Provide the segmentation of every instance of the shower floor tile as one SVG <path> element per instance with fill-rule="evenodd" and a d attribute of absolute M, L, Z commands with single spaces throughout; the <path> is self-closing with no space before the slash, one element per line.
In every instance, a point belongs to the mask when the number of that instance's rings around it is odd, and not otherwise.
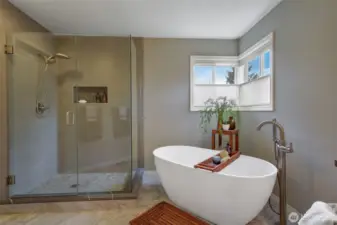
<path fill-rule="evenodd" d="M 122 191 L 127 181 L 127 173 L 87 173 L 83 174 L 79 174 L 77 177 L 77 174 L 60 174 L 38 187 L 26 194 L 49 194 L 76 193 L 77 191 L 83 193 L 97 192 L 101 192 Z"/>

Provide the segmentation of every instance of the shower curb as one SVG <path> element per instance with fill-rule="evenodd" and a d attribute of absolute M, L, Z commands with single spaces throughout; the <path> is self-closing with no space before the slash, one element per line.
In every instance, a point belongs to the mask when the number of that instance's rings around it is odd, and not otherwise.
<path fill-rule="evenodd" d="M 4 202 L 4 204 L 0 205 L 0 215 L 9 214 L 41 213 L 52 212 L 75 212 L 84 211 L 107 210 L 112 210 L 120 208 L 120 200 L 135 200 L 138 198 L 138 194 L 142 186 L 142 179 L 144 171 L 142 168 L 139 168 L 133 178 L 132 183 L 132 192 L 128 193 L 114 193 L 98 194 L 75 196 L 70 195 L 58 196 L 42 196 L 37 198 L 31 197 L 27 197 L 15 199 L 11 201 L 16 204 L 9 204 L 9 202 Z"/>

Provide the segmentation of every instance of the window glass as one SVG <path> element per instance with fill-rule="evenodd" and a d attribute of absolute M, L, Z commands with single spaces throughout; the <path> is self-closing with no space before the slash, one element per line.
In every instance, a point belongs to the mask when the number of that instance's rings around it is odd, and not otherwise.
<path fill-rule="evenodd" d="M 234 68 L 230 66 L 216 66 L 215 69 L 215 84 L 234 84 L 235 82 L 235 77 Z"/>
<path fill-rule="evenodd" d="M 269 50 L 268 51 L 264 53 L 264 68 L 263 68 L 264 70 L 263 75 L 270 75 L 271 73 L 271 54 Z"/>
<path fill-rule="evenodd" d="M 248 81 L 251 81 L 260 77 L 261 71 L 261 67 L 260 69 L 261 63 L 261 58 L 260 56 L 256 56 L 254 59 L 248 62 Z"/>
<path fill-rule="evenodd" d="M 212 84 L 212 78 L 213 70 L 213 66 L 204 66 L 196 65 L 198 66 L 194 66 L 194 83 L 197 84 Z"/>

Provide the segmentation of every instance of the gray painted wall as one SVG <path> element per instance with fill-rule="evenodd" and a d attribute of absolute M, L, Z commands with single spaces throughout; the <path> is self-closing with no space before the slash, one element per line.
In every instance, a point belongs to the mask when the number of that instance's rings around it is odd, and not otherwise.
<path fill-rule="evenodd" d="M 203 132 L 199 127 L 199 112 L 189 112 L 190 64 L 190 55 L 220 55 L 237 56 L 237 41 L 233 40 L 210 40 L 176 39 L 144 39 L 144 114 L 145 118 L 144 123 L 144 160 L 146 169 L 154 169 L 154 161 L 152 153 L 157 147 L 168 145 L 185 145 L 209 147 L 211 144 L 210 134 L 203 134 Z"/>
<path fill-rule="evenodd" d="M 239 48 L 241 53 L 270 32 L 275 31 L 275 98 L 276 108 L 275 112 L 244 112 L 240 114 L 241 146 L 243 151 L 249 154 L 273 161 L 274 157 L 272 149 L 271 127 L 265 127 L 260 133 L 255 130 L 256 125 L 261 121 L 276 118 L 284 125 L 286 132 L 286 139 L 294 144 L 295 153 L 288 156 L 288 200 L 291 205 L 301 211 L 307 210 L 315 200 L 321 200 L 329 202 L 337 202 L 337 170 L 334 166 L 334 159 L 337 159 L 337 122 L 335 118 L 337 114 L 337 105 L 335 97 L 337 93 L 336 85 L 337 79 L 337 47 L 336 43 L 337 37 L 337 0 L 307 0 L 289 1 L 285 0 L 264 18 L 239 41 Z"/>

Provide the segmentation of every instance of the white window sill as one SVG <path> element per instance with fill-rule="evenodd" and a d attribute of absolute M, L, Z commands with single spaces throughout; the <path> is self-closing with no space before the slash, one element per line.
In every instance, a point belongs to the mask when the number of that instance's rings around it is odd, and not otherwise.
<path fill-rule="evenodd" d="M 267 111 L 271 112 L 269 111 L 274 111 L 274 108 L 272 104 L 262 104 L 260 105 L 243 106 L 239 106 L 238 108 L 238 111 Z"/>
<path fill-rule="evenodd" d="M 218 86 L 222 87 L 220 86 L 228 87 L 239 86 L 242 84 L 194 84 L 194 86 L 211 86 L 220 87 Z"/>
<path fill-rule="evenodd" d="M 269 111 L 269 112 L 274 111 L 274 108 L 272 104 L 263 104 L 259 105 L 253 105 L 239 106 L 234 109 L 236 111 Z M 202 110 L 204 110 L 205 107 L 203 106 L 191 106 L 190 111 L 194 112 L 198 112 Z"/>

